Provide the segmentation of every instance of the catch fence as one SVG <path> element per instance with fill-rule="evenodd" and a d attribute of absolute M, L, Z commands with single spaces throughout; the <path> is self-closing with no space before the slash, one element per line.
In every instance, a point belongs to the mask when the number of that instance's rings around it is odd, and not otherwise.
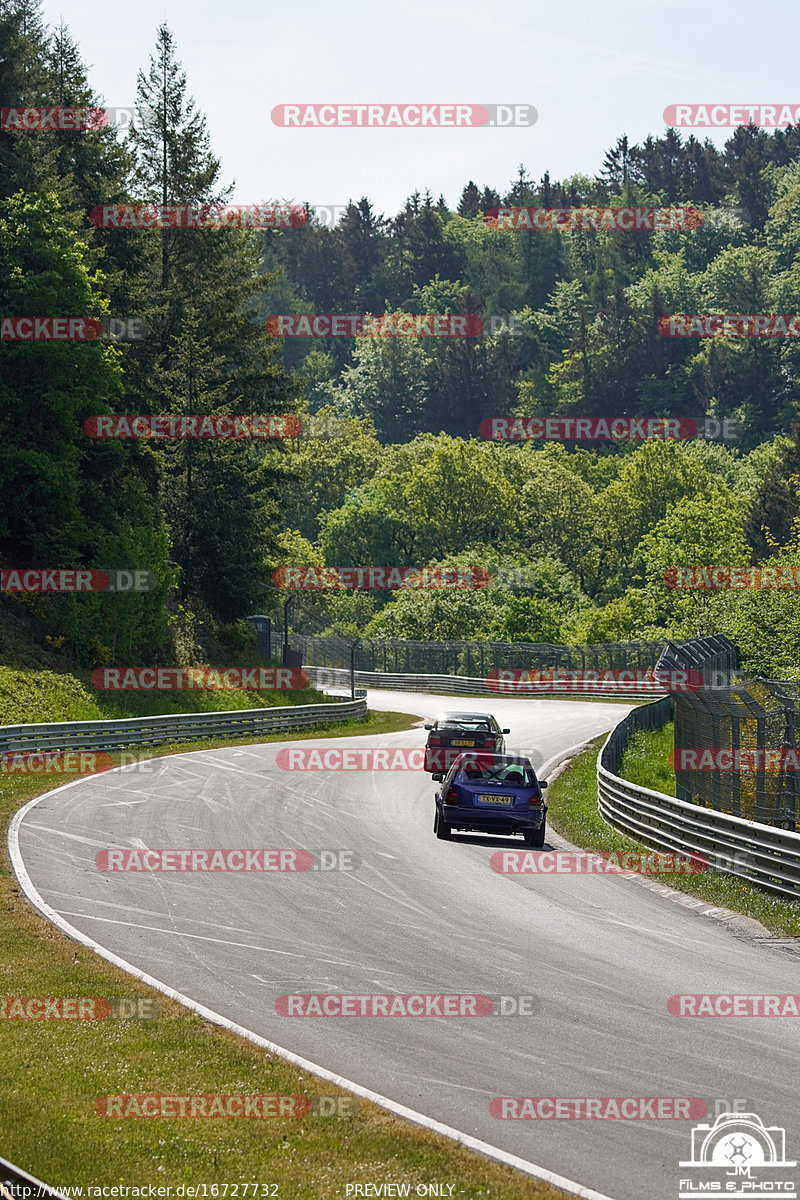
<path fill-rule="evenodd" d="M 490 672 L 509 669 L 536 670 L 603 671 L 633 669 L 644 671 L 652 667 L 667 644 L 663 641 L 642 641 L 617 644 L 574 646 L 518 642 L 506 643 L 459 640 L 445 641 L 341 638 L 291 634 L 291 646 L 300 652 L 303 666 L 343 668 L 372 673 L 448 676 L 485 679 Z"/>

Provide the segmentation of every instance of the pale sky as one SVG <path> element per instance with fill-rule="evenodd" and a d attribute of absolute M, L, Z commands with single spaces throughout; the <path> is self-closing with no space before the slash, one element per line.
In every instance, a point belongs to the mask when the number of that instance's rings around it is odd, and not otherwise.
<path fill-rule="evenodd" d="M 173 32 L 190 91 L 207 118 L 213 151 L 222 159 L 222 183 L 236 182 L 232 204 L 276 199 L 332 206 L 368 195 L 378 211 L 393 215 L 412 191 L 428 189 L 454 207 L 467 180 L 505 191 L 522 161 L 536 180 L 548 169 L 552 179 L 600 171 L 604 152 L 625 132 L 633 142 L 664 133 L 663 109 L 673 103 L 800 105 L 797 53 L 800 30 L 799 0 L 773 0 L 766 9 L 741 0 L 701 5 L 686 0 L 571 0 L 461 0 L 325 3 L 315 0 L 271 4 L 177 0 L 138 0 L 137 4 L 67 5 L 45 0 L 44 19 L 54 26 L 63 15 L 89 69 L 90 82 L 108 106 L 134 104 L 137 72 L 147 68 L 159 23 L 166 19 Z M 277 103 L 530 104 L 539 118 L 531 128 L 423 129 L 287 129 L 274 126 L 269 115 Z M 695 130 L 721 146 L 731 130 Z"/>

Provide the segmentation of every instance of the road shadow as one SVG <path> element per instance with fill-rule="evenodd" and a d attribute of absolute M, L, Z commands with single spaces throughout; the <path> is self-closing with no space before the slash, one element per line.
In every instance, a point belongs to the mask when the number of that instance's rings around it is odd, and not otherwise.
<path fill-rule="evenodd" d="M 556 850 L 545 840 L 544 846 L 535 848 L 526 846 L 522 838 L 518 836 L 485 835 L 478 833 L 457 833 L 453 831 L 449 840 L 467 845 L 480 845 L 495 849 L 540 850 Z"/>

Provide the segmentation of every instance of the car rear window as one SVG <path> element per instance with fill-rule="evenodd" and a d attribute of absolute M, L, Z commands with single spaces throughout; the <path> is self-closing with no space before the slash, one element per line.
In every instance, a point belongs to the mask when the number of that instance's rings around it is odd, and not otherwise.
<path fill-rule="evenodd" d="M 471 719 L 467 718 L 461 719 L 451 718 L 439 723 L 439 729 L 452 729 L 467 730 L 485 732 L 490 731 L 491 727 L 489 722 L 485 719 Z"/>
<path fill-rule="evenodd" d="M 530 766 L 517 763 L 504 763 L 500 762 L 486 765 L 476 764 L 468 765 L 462 769 L 462 774 L 471 782 L 481 780 L 507 786 L 530 788 L 535 788 L 537 783 L 534 771 Z"/>

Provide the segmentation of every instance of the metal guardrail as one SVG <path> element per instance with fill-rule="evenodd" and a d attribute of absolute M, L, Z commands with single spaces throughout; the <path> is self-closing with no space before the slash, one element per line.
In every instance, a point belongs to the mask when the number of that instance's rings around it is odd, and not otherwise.
<path fill-rule="evenodd" d="M 489 688 L 485 678 L 446 675 L 370 672 L 355 670 L 355 682 L 362 687 L 382 688 L 396 690 L 443 692 L 447 694 L 476 694 L 499 698 L 520 696 L 528 698 L 538 695 L 544 698 L 558 696 L 634 699 L 645 699 L 663 695 L 663 688 L 654 681 L 601 690 L 586 687 L 572 689 L 561 685 L 545 684 L 523 692 L 507 691 Z M 350 687 L 351 673 L 347 668 L 324 667 L 304 665 L 303 669 L 316 686 Z"/>
<path fill-rule="evenodd" d="M 800 834 L 737 817 L 659 793 L 627 781 L 617 774 L 627 741 L 633 732 L 662 727 L 671 717 L 671 700 L 665 697 L 654 704 L 635 709 L 612 731 L 598 755 L 597 766 L 598 804 L 600 813 L 609 824 L 638 841 L 658 849 L 705 856 L 714 868 L 750 881 L 784 895 L 800 899 Z"/>
<path fill-rule="evenodd" d="M 18 753 L 67 750 L 112 750 L 134 745 L 152 745 L 169 741 L 189 741 L 209 737 L 236 737 L 312 727 L 319 724 L 364 717 L 367 713 L 366 694 L 362 691 L 355 699 L 342 702 L 216 712 L 181 714 L 92 721 L 13 725 L 0 727 L 0 753 Z"/>
<path fill-rule="evenodd" d="M 0 1197 L 6 1200 L 36 1200 L 40 1197 L 56 1200 L 67 1200 L 64 1194 L 46 1184 L 0 1157 Z"/>

